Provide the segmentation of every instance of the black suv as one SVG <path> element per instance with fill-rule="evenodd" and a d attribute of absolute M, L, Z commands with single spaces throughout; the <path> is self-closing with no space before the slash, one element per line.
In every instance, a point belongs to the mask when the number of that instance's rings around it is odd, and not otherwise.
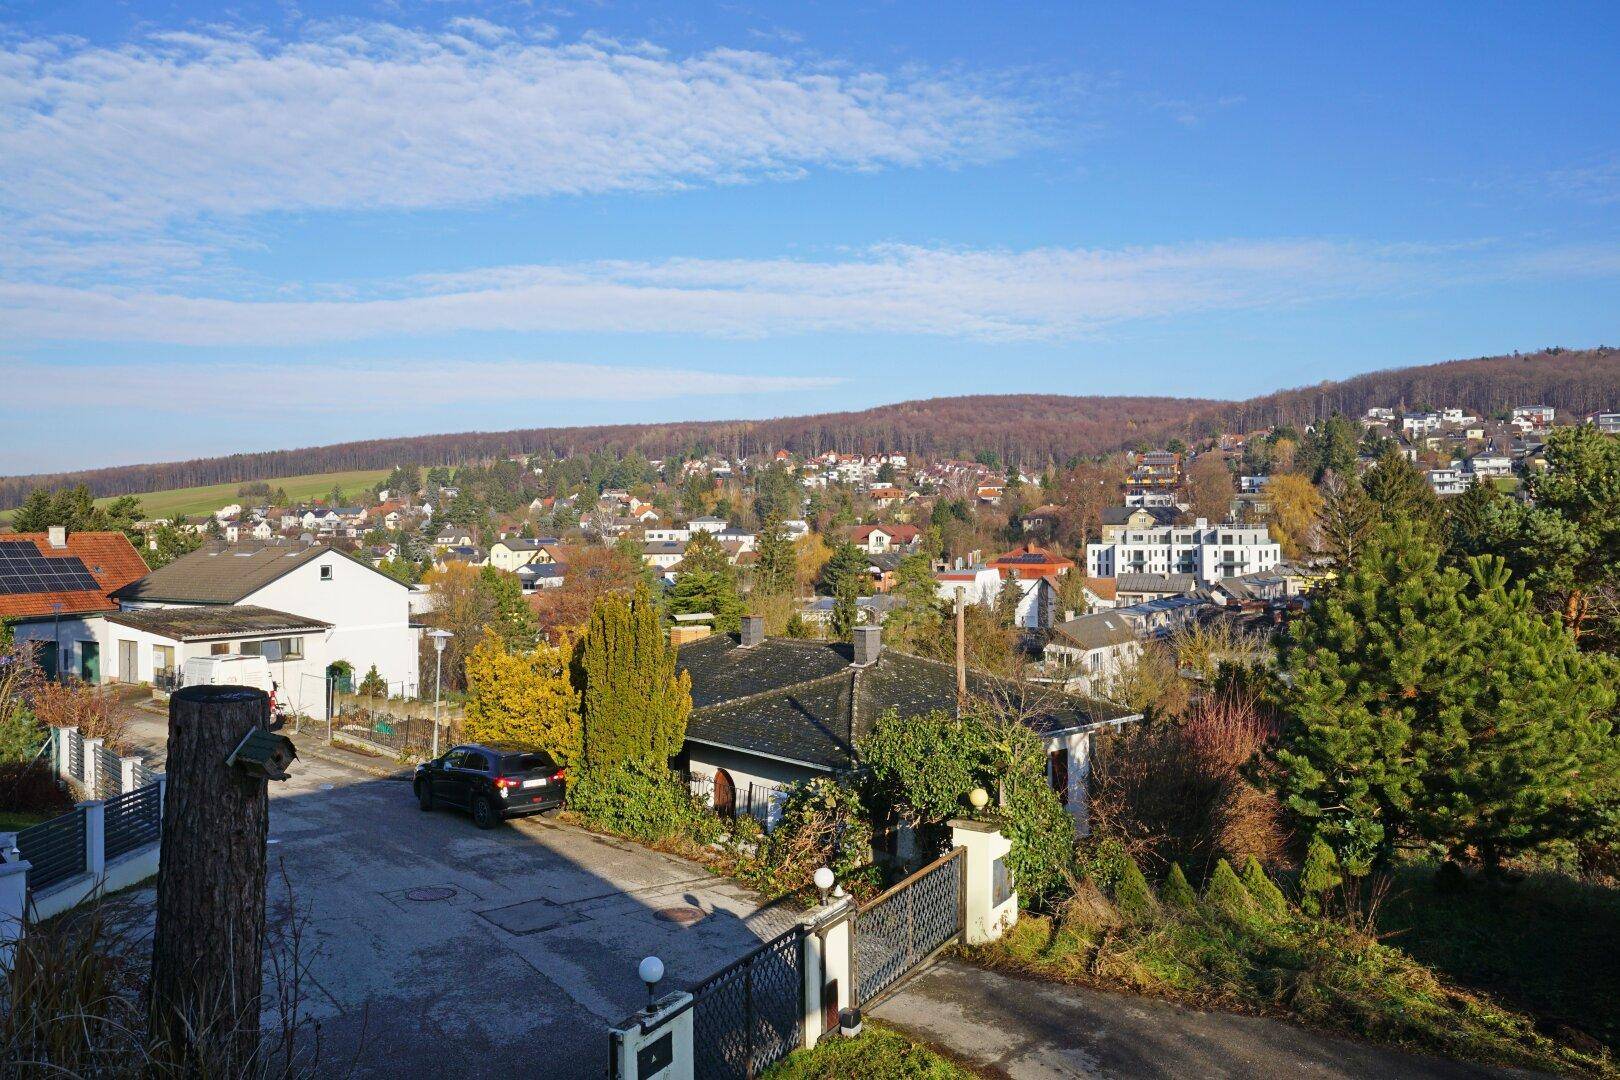
<path fill-rule="evenodd" d="M 490 829 L 505 819 L 555 808 L 564 803 L 566 772 L 543 752 L 497 745 L 467 744 L 454 747 L 439 758 L 416 766 L 413 786 L 421 809 L 428 812 L 441 804 L 469 810 L 478 828 Z"/>

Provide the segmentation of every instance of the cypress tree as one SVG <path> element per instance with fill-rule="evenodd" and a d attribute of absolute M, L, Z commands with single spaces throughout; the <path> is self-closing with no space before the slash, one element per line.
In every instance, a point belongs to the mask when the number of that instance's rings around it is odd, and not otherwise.
<path fill-rule="evenodd" d="M 1269 878 L 1256 858 L 1251 855 L 1245 860 L 1242 877 L 1245 887 L 1261 908 L 1268 914 L 1280 917 L 1288 914 L 1288 903 L 1282 892 Z"/>
<path fill-rule="evenodd" d="M 633 595 L 614 594 L 600 599 L 593 608 L 584 640 L 577 652 L 574 673 L 580 696 L 583 771 L 588 775 L 598 775 L 635 761 L 661 769 L 680 751 L 691 706 L 689 676 L 676 671 L 677 650 L 665 638 L 656 606 L 644 586 L 638 586 Z"/>
<path fill-rule="evenodd" d="M 1196 910 L 1197 903 L 1196 896 L 1178 862 L 1172 862 L 1170 870 L 1160 890 L 1160 898 L 1166 905 L 1186 911 Z"/>
<path fill-rule="evenodd" d="M 1343 880 L 1338 861 L 1331 847 L 1318 835 L 1310 840 L 1299 881 L 1302 909 L 1313 916 L 1320 915 L 1323 910 L 1323 898 L 1328 891 L 1338 886 Z"/>
<path fill-rule="evenodd" d="M 1131 922 L 1139 923 L 1152 920 L 1158 913 L 1159 906 L 1150 886 L 1135 860 L 1127 856 L 1113 899 L 1117 909 Z"/>

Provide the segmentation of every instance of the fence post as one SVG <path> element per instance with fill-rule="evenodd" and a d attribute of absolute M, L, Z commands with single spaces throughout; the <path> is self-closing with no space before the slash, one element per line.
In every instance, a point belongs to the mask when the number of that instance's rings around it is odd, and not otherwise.
<path fill-rule="evenodd" d="M 613 1055 L 611 1075 L 619 1080 L 695 1080 L 692 995 L 685 992 L 674 992 L 663 997 L 610 1031 Z"/>
<path fill-rule="evenodd" d="M 57 776 L 63 779 L 71 779 L 71 751 L 72 741 L 78 734 L 77 729 L 73 727 L 53 728 L 53 748 L 55 752 Z"/>
<path fill-rule="evenodd" d="M 94 880 L 100 881 L 105 875 L 105 804 L 103 800 L 93 799 L 75 804 L 85 813 L 85 825 L 86 869 Z"/>
<path fill-rule="evenodd" d="M 160 773 L 155 775 L 150 779 L 158 786 L 158 809 L 157 811 L 160 822 L 163 820 L 166 792 L 166 773 Z"/>
<path fill-rule="evenodd" d="M 100 751 L 105 741 L 101 738 L 84 740 L 82 752 L 83 768 L 84 777 L 82 781 L 85 791 L 95 795 L 99 790 Z"/>
<path fill-rule="evenodd" d="M 804 918 L 804 951 L 802 1008 L 804 1037 L 803 1044 L 806 1049 L 813 1047 L 829 1027 L 825 1020 L 829 1004 L 835 1018 L 852 1004 L 854 991 L 850 961 L 852 924 L 856 906 L 851 897 L 834 898 Z"/>
<path fill-rule="evenodd" d="M 995 824 L 965 819 L 949 821 L 952 832 L 952 846 L 966 849 L 961 857 L 965 863 L 962 874 L 964 916 L 963 939 L 966 944 L 979 944 L 993 941 L 1017 921 L 1018 899 L 1006 860 L 1012 843 Z"/>
<path fill-rule="evenodd" d="M 127 793 L 134 790 L 139 786 L 137 772 L 141 763 L 139 759 L 132 757 L 126 757 L 120 756 L 121 772 L 120 792 Z"/>

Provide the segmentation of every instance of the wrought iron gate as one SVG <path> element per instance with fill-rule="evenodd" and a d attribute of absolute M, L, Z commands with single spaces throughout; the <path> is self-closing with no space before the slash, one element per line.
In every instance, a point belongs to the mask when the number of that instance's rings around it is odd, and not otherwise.
<path fill-rule="evenodd" d="M 803 1044 L 804 929 L 796 926 L 724 969 L 710 976 L 693 988 L 693 1036 L 696 1077 L 720 1080 L 750 1080 L 767 1067 Z"/>
<path fill-rule="evenodd" d="M 965 848 L 958 848 L 904 879 L 861 908 L 854 917 L 851 938 L 851 973 L 855 1005 L 869 1007 L 897 987 L 901 980 L 943 948 L 959 939 L 965 926 Z"/>

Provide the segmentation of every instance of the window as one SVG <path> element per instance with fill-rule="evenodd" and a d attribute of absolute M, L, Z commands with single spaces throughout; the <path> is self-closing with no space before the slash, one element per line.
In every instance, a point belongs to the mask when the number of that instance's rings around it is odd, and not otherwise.
<path fill-rule="evenodd" d="M 173 670 L 175 663 L 175 646 L 159 645 L 154 645 L 153 649 L 154 671 L 169 672 Z"/>
<path fill-rule="evenodd" d="M 213 643 L 210 647 L 210 655 L 228 655 L 230 652 L 230 645 L 225 641 L 220 643 Z"/>
<path fill-rule="evenodd" d="M 321 581 L 330 581 L 333 577 L 333 566 L 329 564 L 324 564 L 320 566 L 319 577 Z"/>
<path fill-rule="evenodd" d="M 260 641 L 243 642 L 240 647 L 242 653 L 250 655 L 262 655 L 270 662 L 303 659 L 303 639 L 299 637 L 265 639 Z"/>

